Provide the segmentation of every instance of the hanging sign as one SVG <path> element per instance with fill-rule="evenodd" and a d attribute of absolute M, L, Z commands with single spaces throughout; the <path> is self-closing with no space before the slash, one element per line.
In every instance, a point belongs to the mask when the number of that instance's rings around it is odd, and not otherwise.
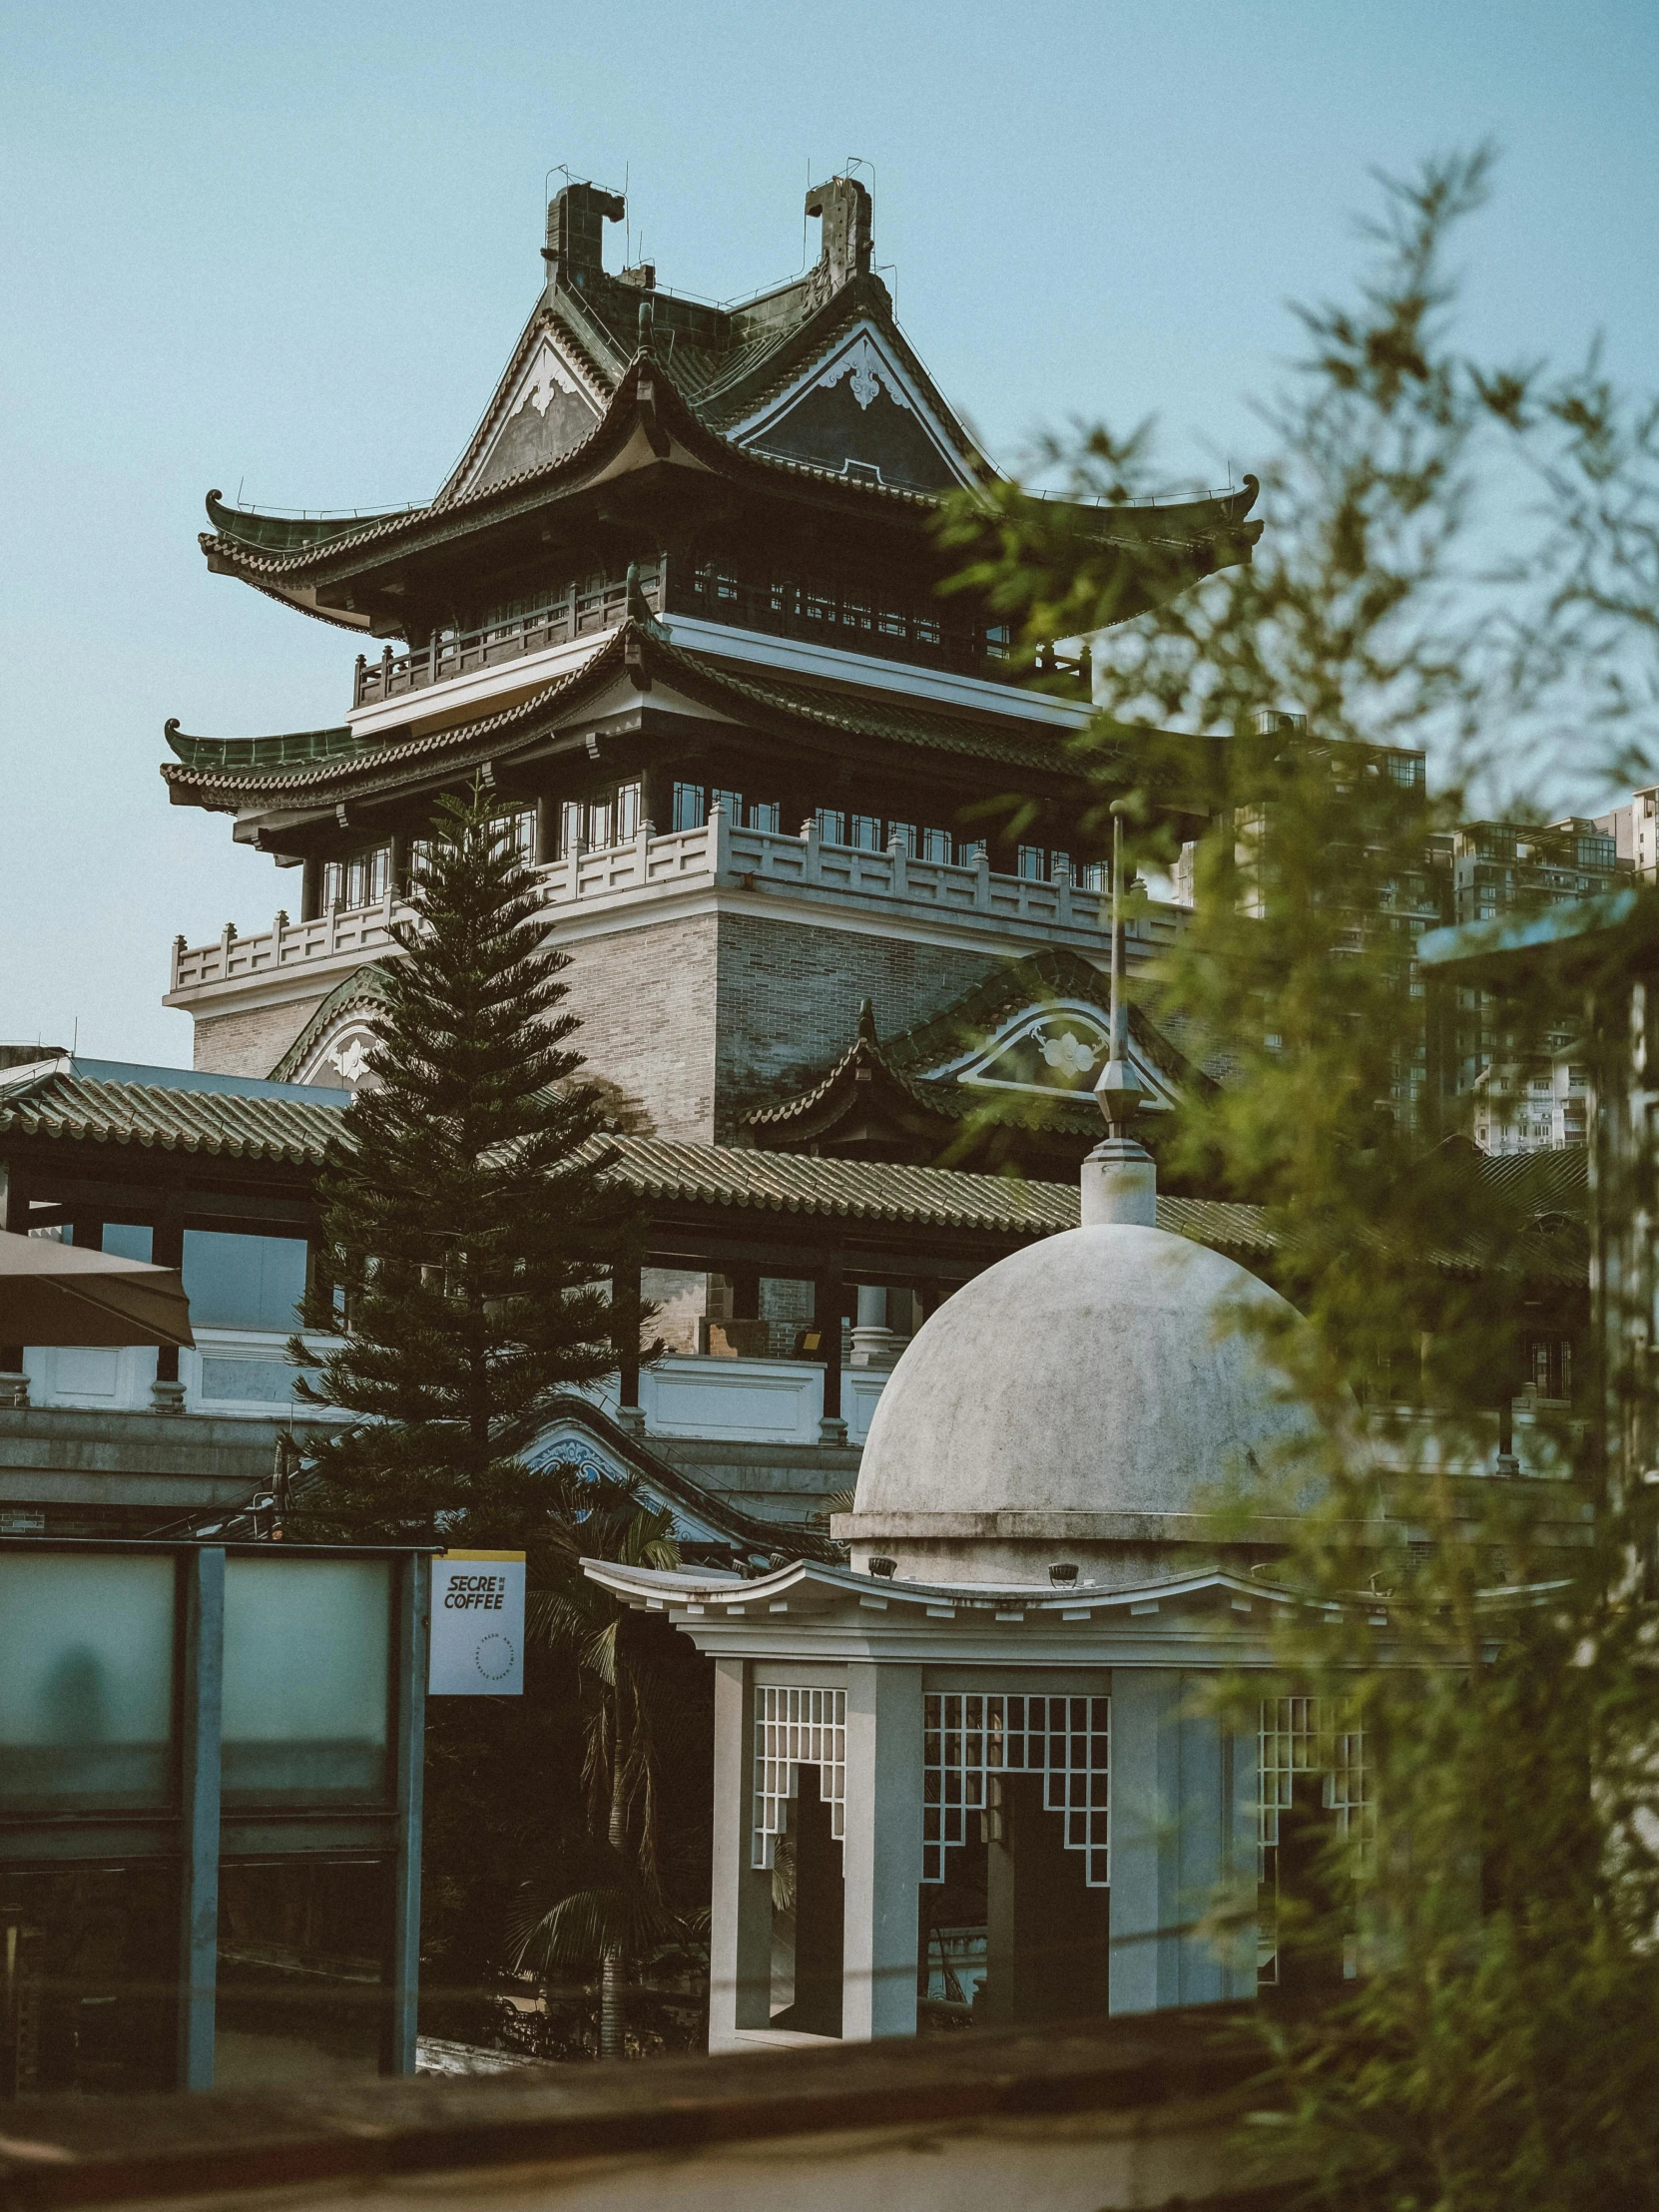
<path fill-rule="evenodd" d="M 431 1626 L 428 1689 L 431 1695 L 522 1695 L 526 1559 L 523 1551 L 453 1550 L 433 1560 Z"/>

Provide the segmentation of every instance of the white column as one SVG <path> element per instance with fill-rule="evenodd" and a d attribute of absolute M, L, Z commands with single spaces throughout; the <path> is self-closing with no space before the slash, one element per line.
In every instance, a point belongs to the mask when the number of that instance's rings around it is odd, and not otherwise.
<path fill-rule="evenodd" d="M 918 1666 L 861 1662 L 848 1665 L 846 1699 L 842 2037 L 847 2041 L 915 2034 L 919 1881 L 921 1870 L 923 1719 L 922 1676 Z"/>
<path fill-rule="evenodd" d="M 1110 1725 L 1111 1852 L 1109 2008 L 1112 2014 L 1149 2011 L 1158 2006 L 1161 1858 L 1165 1826 L 1175 1815 L 1161 1800 L 1158 1741 L 1179 1691 L 1179 1675 L 1167 1669 L 1120 1668 L 1113 1671 Z"/>
<path fill-rule="evenodd" d="M 855 1368 L 887 1368 L 895 1364 L 899 1347 L 897 1336 L 888 1325 L 888 1295 L 884 1287 L 859 1285 L 856 1291 L 856 1319 L 851 1334 L 851 1365 Z"/>
<path fill-rule="evenodd" d="M 739 2030 L 768 2027 L 770 2019 L 771 1875 L 752 1868 L 754 1701 L 749 1667 L 742 1659 L 724 1658 L 715 1660 L 713 1865 L 710 1935 L 710 2050 L 741 2048 Z"/>

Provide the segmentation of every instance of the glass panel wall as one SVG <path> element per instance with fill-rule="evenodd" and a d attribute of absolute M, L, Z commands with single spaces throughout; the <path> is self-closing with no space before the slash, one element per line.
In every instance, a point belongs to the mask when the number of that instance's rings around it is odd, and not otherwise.
<path fill-rule="evenodd" d="M 385 1560 L 301 1559 L 289 1556 L 267 1559 L 234 1555 L 226 1570 L 222 1791 L 227 1805 L 297 1799 L 312 1803 L 381 1803 L 390 1795 L 391 1565 Z"/>
<path fill-rule="evenodd" d="M 286 1333 L 296 1328 L 295 1308 L 304 1291 L 306 1247 L 303 1239 L 187 1229 L 184 1236 L 183 1280 L 194 1324 L 206 1327 L 251 1329 Z"/>
<path fill-rule="evenodd" d="M 217 2087 L 259 2087 L 314 2083 L 320 2086 L 374 2077 L 380 2068 L 393 1868 L 388 1860 L 291 1858 L 225 1862 L 221 1868 L 215 2077 Z"/>
<path fill-rule="evenodd" d="M 103 1224 L 102 1249 L 107 1254 L 151 1264 L 153 1248 L 153 1229 L 147 1225 L 107 1222 Z"/>
<path fill-rule="evenodd" d="M 0 1554 L 0 1805 L 6 1812 L 164 1806 L 172 1793 L 176 1572 L 173 1556 L 18 1552 Z"/>

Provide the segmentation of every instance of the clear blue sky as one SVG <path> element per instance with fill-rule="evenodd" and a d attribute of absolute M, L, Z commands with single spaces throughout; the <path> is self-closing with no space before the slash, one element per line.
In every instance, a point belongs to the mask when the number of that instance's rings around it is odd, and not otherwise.
<path fill-rule="evenodd" d="M 1354 264 L 1353 214 L 1370 203 L 1369 172 L 1491 136 L 1504 154 L 1496 203 L 1467 234 L 1471 333 L 1495 349 L 1573 355 L 1598 327 L 1624 377 L 1659 382 L 1659 7 L 1654 0 L 1023 0 L 653 4 L 212 4 L 8 0 L 0 14 L 0 164 L 7 305 L 0 437 L 0 1040 L 79 1042 L 94 1054 L 188 1063 L 188 1021 L 161 1008 L 171 938 L 266 925 L 295 879 L 231 844 L 227 820 L 168 808 L 157 772 L 163 719 L 222 736 L 315 727 L 342 719 L 355 642 L 207 573 L 195 542 L 209 485 L 271 505 L 352 506 L 429 496 L 464 442 L 537 291 L 548 166 L 630 188 L 633 225 L 666 285 L 726 298 L 799 266 L 804 186 L 857 155 L 873 166 L 877 263 L 895 265 L 899 314 L 938 380 L 1006 463 L 1042 423 L 1159 416 L 1172 479 L 1249 466 L 1257 439 L 1249 406 L 1296 344 L 1284 302 L 1341 287 Z"/>

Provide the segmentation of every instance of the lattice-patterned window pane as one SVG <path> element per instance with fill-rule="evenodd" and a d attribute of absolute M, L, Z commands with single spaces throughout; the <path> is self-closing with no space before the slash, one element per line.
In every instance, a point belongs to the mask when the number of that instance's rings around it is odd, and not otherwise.
<path fill-rule="evenodd" d="M 752 1865 L 757 1869 L 772 1869 L 777 1837 L 786 1831 L 788 1802 L 797 1795 L 800 1767 L 815 1766 L 819 1769 L 821 1800 L 830 1807 L 832 1837 L 844 1839 L 845 1690 L 762 1685 L 755 1692 L 754 1810 Z"/>
<path fill-rule="evenodd" d="M 1087 1887 L 1109 1887 L 1109 1699 L 939 1693 L 924 1698 L 923 1882 L 944 1882 L 947 1852 L 966 1843 L 968 1818 L 979 1818 L 991 1801 L 993 1778 L 1006 1771 L 1043 1775 L 1045 1810 L 1062 1816 L 1065 1847 L 1084 1854 Z"/>
<path fill-rule="evenodd" d="M 1323 1700 L 1310 1697 L 1284 1697 L 1262 1701 L 1259 1744 L 1259 1871 L 1266 1880 L 1271 1866 L 1266 1853 L 1278 1849 L 1280 1813 L 1291 1808 L 1297 1774 L 1316 1774 L 1322 1777 L 1322 1804 L 1337 1815 L 1339 1832 L 1349 1836 L 1357 1819 L 1364 1822 L 1370 1805 L 1370 1778 L 1363 1730 L 1343 1725 L 1351 1716 L 1340 1710 L 1327 1717 Z"/>
<path fill-rule="evenodd" d="M 1259 1920 L 1259 1985 L 1276 1985 L 1279 1980 L 1278 1936 L 1280 1816 L 1294 1805 L 1295 1778 L 1300 1774 L 1320 1776 L 1322 1806 L 1335 1816 L 1339 1834 L 1356 1837 L 1359 1847 L 1356 1871 L 1361 1873 L 1369 1837 L 1372 1802 L 1365 1737 L 1344 1706 L 1328 1709 L 1327 1701 L 1309 1697 L 1282 1697 L 1262 1701 L 1259 1742 L 1258 1878 L 1263 1892 Z"/>

